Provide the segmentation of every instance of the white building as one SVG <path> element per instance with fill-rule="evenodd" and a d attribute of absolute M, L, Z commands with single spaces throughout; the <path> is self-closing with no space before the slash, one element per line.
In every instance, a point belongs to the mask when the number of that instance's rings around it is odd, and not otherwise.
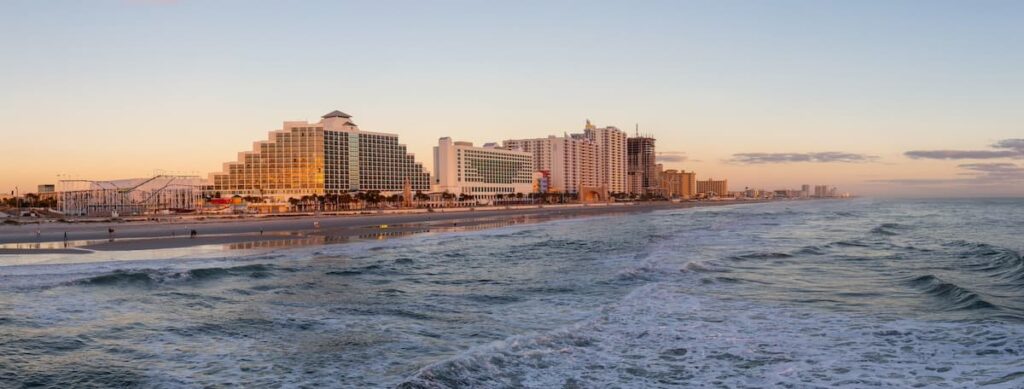
<path fill-rule="evenodd" d="M 526 194 L 531 193 L 533 188 L 534 158 L 532 153 L 516 149 L 499 148 L 495 143 L 489 143 L 481 147 L 475 147 L 469 142 L 456 142 L 447 136 L 439 139 L 438 146 L 434 147 L 434 186 L 432 190 L 436 192 L 448 192 L 456 195 L 465 194 L 480 199 L 491 199 L 498 195 Z"/>
<path fill-rule="evenodd" d="M 628 191 L 627 170 L 627 133 L 613 126 L 598 128 L 587 119 L 584 135 L 596 143 L 598 150 L 597 160 L 598 174 L 598 184 L 605 187 L 610 193 L 623 193 Z"/>
<path fill-rule="evenodd" d="M 574 193 L 580 193 L 582 188 L 597 188 L 600 184 L 598 180 L 598 144 L 582 134 L 575 134 L 570 136 L 511 140 L 504 141 L 504 147 L 511 149 L 519 149 L 533 154 L 535 170 L 549 172 L 550 176 L 549 191 L 553 192 Z"/>

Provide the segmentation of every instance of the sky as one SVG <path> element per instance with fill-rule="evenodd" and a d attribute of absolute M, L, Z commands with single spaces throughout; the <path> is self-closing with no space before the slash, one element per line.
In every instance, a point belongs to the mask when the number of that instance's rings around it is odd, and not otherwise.
<path fill-rule="evenodd" d="M 731 188 L 777 189 L 822 184 L 867 196 L 1024 196 L 1024 22 L 1024 2 L 1016 1 L 369 1 L 112 0 L 64 1 L 9 0 L 0 2 L 0 191 L 34 191 L 37 185 L 64 179 L 112 179 L 147 176 L 160 172 L 193 173 L 206 177 L 286 121 L 311 120 L 337 108 L 351 115 L 363 130 L 396 133 L 428 170 L 432 167 L 431 150 L 441 136 L 477 143 L 582 131 L 585 121 L 653 134 L 664 167 L 697 171 L 698 179 L 727 178 Z"/>

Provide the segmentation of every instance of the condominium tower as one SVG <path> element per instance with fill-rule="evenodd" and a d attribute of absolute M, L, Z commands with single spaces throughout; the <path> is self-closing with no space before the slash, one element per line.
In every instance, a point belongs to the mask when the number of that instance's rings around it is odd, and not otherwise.
<path fill-rule="evenodd" d="M 671 169 L 660 172 L 660 182 L 664 195 L 668 197 L 688 199 L 693 198 L 696 193 L 696 181 L 694 172 L 689 172 Z"/>
<path fill-rule="evenodd" d="M 598 152 L 597 156 L 598 180 L 599 185 L 605 187 L 608 192 L 615 193 L 624 193 L 628 191 L 627 170 L 627 133 L 613 126 L 598 128 L 587 119 L 584 131 L 584 137 L 592 140 L 597 146 Z"/>
<path fill-rule="evenodd" d="M 550 175 L 549 191 L 553 192 L 574 193 L 580 193 L 583 188 L 599 188 L 598 175 L 598 147 L 596 143 L 582 134 L 575 134 L 561 137 L 551 136 L 544 138 L 509 140 L 503 142 L 504 147 L 511 149 L 518 149 L 532 154 L 534 159 L 534 169 L 541 171 L 548 171 Z"/>
<path fill-rule="evenodd" d="M 268 197 L 279 201 L 314 194 L 321 195 L 360 191 L 402 192 L 407 181 L 416 190 L 430 190 L 430 176 L 398 140 L 398 135 L 363 131 L 351 120 L 351 116 L 339 111 L 334 111 L 325 115 L 316 123 L 301 121 L 284 122 L 282 129 L 270 132 L 268 140 L 254 143 L 253 150 L 239 153 L 237 162 L 225 163 L 223 172 L 212 174 L 213 190 L 224 195 L 235 195 Z"/>
<path fill-rule="evenodd" d="M 446 191 L 457 195 L 464 194 L 482 198 L 493 198 L 497 195 L 507 195 L 519 193 L 531 193 L 533 188 L 534 155 L 523 150 L 499 148 L 495 143 L 489 143 L 481 147 L 475 147 L 469 142 L 457 142 L 448 137 L 439 139 L 438 146 L 434 147 L 434 191 L 439 192 Z"/>

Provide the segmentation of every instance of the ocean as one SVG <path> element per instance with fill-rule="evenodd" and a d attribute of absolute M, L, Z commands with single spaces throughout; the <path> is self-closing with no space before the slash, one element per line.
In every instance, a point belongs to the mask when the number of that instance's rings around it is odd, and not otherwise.
<path fill-rule="evenodd" d="M 801 201 L 698 208 L 562 220 L 477 231 L 419 235 L 397 239 L 238 253 L 99 262 L 0 266 L 0 387 L 399 387 L 403 388 L 494 387 L 576 388 L 635 387 L 969 387 L 1024 388 L 1024 199 L 918 200 L 856 199 L 840 201 Z"/>

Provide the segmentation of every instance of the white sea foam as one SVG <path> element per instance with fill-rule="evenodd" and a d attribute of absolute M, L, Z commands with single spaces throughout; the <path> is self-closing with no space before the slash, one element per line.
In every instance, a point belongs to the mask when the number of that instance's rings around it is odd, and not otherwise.
<path fill-rule="evenodd" d="M 597 387 L 618 384 L 649 387 L 698 386 L 753 387 L 776 386 L 815 387 L 916 386 L 957 387 L 985 385 L 998 388 L 1018 388 L 1024 385 L 1024 362 L 1019 356 L 1024 350 L 1024 328 L 1005 324 L 964 324 L 905 320 L 890 321 L 689 295 L 673 285 L 658 282 L 638 289 L 616 304 L 606 307 L 593 319 L 547 333 L 514 337 L 470 350 L 460 356 L 426 367 L 405 383 L 412 387 L 457 387 L 462 386 Z"/>

